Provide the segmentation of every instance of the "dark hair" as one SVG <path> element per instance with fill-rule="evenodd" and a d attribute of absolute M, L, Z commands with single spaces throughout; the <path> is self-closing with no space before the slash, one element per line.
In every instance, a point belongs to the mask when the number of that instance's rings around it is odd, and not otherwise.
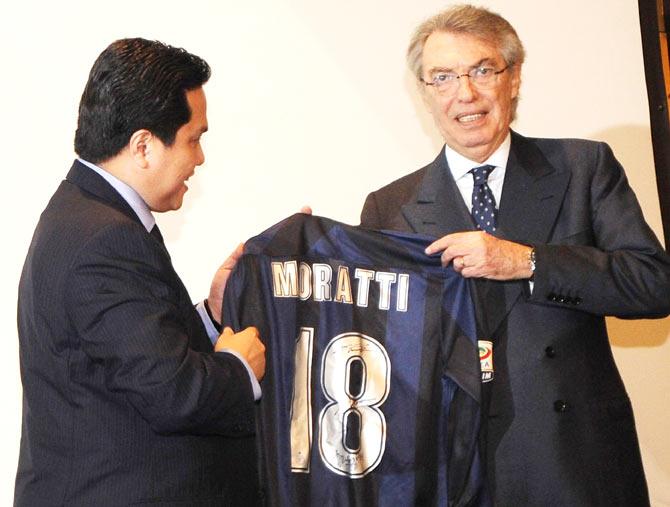
<path fill-rule="evenodd" d="M 190 120 L 191 112 L 186 99 L 186 92 L 200 87 L 209 80 L 211 72 L 209 65 L 202 59 L 180 48 L 176 48 L 157 41 L 151 41 L 140 38 L 131 38 L 114 41 L 100 54 L 92 68 L 80 102 L 78 124 L 75 136 L 75 152 L 82 158 L 93 163 L 99 163 L 115 156 L 127 145 L 133 133 L 141 129 L 149 130 L 168 146 L 173 143 L 178 129 Z"/>

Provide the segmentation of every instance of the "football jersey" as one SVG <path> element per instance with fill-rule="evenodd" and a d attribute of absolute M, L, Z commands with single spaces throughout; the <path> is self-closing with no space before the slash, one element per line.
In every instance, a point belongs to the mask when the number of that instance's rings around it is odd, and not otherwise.
<path fill-rule="evenodd" d="M 251 325 L 256 326 L 266 347 L 267 364 L 258 411 L 259 477 L 265 501 L 268 505 L 361 506 L 388 505 L 485 505 L 486 501 L 478 441 L 480 428 L 481 376 L 473 305 L 467 281 L 450 268 L 441 267 L 439 257 L 428 257 L 423 250 L 433 239 L 406 233 L 372 231 L 313 216 L 297 213 L 246 242 L 245 250 L 227 284 L 224 300 L 224 323 L 238 330 Z"/>

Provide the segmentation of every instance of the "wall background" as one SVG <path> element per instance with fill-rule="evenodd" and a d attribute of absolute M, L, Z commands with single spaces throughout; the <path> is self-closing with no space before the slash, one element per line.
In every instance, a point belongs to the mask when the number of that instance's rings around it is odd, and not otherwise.
<path fill-rule="evenodd" d="M 97 2 L 24 0 L 4 6 L 0 27 L 3 75 L 0 85 L 4 117 L 0 139 L 6 183 L 0 204 L 6 232 L 2 252 L 2 293 L 0 321 L 5 348 L 0 360 L 0 403 L 6 414 L 0 421 L 0 505 L 11 504 L 20 435 L 21 394 L 16 329 L 16 290 L 23 260 L 38 216 L 71 163 L 78 101 L 94 59 L 111 40 L 131 36 L 160 39 L 205 57 L 214 69 L 208 86 L 210 132 L 205 137 L 206 162 L 192 182 L 182 211 L 158 217 L 175 264 L 195 300 L 205 297 L 215 268 L 237 244 L 309 203 L 318 214 L 356 224 L 366 193 L 433 160 L 442 143 L 422 105 L 404 63 L 404 51 L 411 32 L 419 22 L 450 3 L 443 1 L 410 2 L 379 0 L 326 2 L 317 0 L 257 0 L 253 2 L 194 0 L 187 2 L 118 0 L 103 10 Z M 656 192 L 636 0 L 490 1 L 483 4 L 503 14 L 517 29 L 527 49 L 518 119 L 514 128 L 527 136 L 582 137 L 608 141 L 625 168 L 653 229 L 662 234 Z M 615 355 L 633 402 L 653 506 L 670 506 L 670 434 L 667 429 L 670 351 L 670 321 L 622 321 L 610 320 Z"/>

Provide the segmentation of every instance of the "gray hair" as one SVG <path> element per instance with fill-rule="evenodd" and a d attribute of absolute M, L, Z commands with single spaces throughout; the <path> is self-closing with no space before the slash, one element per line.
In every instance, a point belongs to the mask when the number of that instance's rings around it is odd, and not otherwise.
<path fill-rule="evenodd" d="M 525 52 L 522 44 L 516 32 L 509 22 L 499 15 L 486 9 L 469 5 L 456 5 L 445 10 L 424 21 L 416 30 L 410 42 L 407 52 L 407 62 L 410 69 L 418 80 L 422 77 L 422 56 L 425 42 L 434 31 L 470 35 L 494 44 L 499 50 L 507 65 L 522 65 L 525 58 Z"/>

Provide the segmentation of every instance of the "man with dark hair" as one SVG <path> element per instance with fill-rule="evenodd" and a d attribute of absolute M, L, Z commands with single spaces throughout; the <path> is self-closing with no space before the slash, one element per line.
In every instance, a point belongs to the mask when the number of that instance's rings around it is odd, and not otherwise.
<path fill-rule="evenodd" d="M 99 56 L 92 69 L 79 106 L 78 126 L 75 136 L 75 150 L 79 157 L 92 163 L 97 163 L 108 159 L 119 153 L 126 145 L 133 132 L 142 129 L 149 130 L 167 146 L 173 145 L 179 127 L 189 121 L 191 113 L 185 92 L 201 88 L 209 79 L 211 73 L 208 63 L 182 49 L 137 38 L 117 41 Z M 142 81 L 142 86 L 138 86 L 138 79 Z"/>
<path fill-rule="evenodd" d="M 408 61 L 426 104 L 446 144 L 434 162 L 368 195 L 361 217 L 363 227 L 421 232 L 439 238 L 425 250 L 473 281 L 481 316 L 482 340 L 490 399 L 487 454 L 489 478 L 494 504 L 501 506 L 641 506 L 649 503 L 631 406 L 611 353 L 604 316 L 661 317 L 670 313 L 670 260 L 647 224 L 621 167 L 606 144 L 582 140 L 527 138 L 509 130 L 518 100 L 524 51 L 516 32 L 506 20 L 488 10 L 465 5 L 453 7 L 430 18 L 417 29 L 408 49 Z"/>
<path fill-rule="evenodd" d="M 194 306 L 173 267 L 152 213 L 180 209 L 187 188 L 186 181 L 205 160 L 199 139 L 207 130 L 206 103 L 203 87 L 211 75 L 207 62 L 179 48 L 137 38 L 116 41 L 103 51 L 93 66 L 81 100 L 75 148 L 79 156 L 44 211 L 34 233 L 19 285 L 18 320 L 22 380 L 24 389 L 22 437 L 15 493 L 15 505 L 122 505 L 144 503 L 159 505 L 244 505 L 255 502 L 254 458 L 245 452 L 253 447 L 248 436 L 254 429 L 254 400 L 261 396 L 258 382 L 265 370 L 264 348 L 254 327 L 236 334 L 218 329 L 224 284 L 240 253 L 239 248 L 216 273 L 208 300 Z"/>

